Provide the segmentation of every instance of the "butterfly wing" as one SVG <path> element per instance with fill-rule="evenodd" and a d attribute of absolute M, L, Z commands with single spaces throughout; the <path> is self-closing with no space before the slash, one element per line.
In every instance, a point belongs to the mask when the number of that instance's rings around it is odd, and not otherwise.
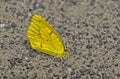
<path fill-rule="evenodd" d="M 34 14 L 32 17 L 29 27 L 28 26 L 27 36 L 33 49 L 35 49 L 48 54 L 54 56 L 58 57 L 62 57 L 63 55 L 67 54 L 64 50 L 64 46 L 60 37 L 50 24 L 42 17 L 37 14 Z"/>

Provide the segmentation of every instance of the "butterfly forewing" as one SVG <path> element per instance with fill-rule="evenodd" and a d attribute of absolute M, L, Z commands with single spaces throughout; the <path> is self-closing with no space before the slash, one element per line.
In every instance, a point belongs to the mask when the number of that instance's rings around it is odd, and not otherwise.
<path fill-rule="evenodd" d="M 27 33 L 27 36 L 30 41 L 30 43 L 34 50 L 35 49 L 51 55 L 56 56 L 58 55 L 59 57 L 59 53 L 61 55 L 64 51 L 64 47 L 62 41 L 60 37 L 50 24 L 42 17 L 37 14 L 34 14 L 32 17 Z"/>

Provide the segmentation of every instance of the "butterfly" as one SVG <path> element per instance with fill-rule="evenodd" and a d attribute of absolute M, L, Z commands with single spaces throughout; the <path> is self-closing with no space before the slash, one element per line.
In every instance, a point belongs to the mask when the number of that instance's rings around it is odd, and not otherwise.
<path fill-rule="evenodd" d="M 27 37 L 29 41 L 32 48 L 41 52 L 57 57 L 62 57 L 67 54 L 69 53 L 69 52 L 65 50 L 63 43 L 60 37 L 51 24 L 47 21 L 41 16 L 37 14 L 34 14 L 31 19 L 31 21 L 29 26 L 27 30 Z"/>

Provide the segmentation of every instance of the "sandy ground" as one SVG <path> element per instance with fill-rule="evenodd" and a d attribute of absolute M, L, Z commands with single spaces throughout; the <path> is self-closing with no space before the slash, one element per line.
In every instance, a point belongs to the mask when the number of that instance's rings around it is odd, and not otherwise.
<path fill-rule="evenodd" d="M 0 79 L 120 79 L 120 0 L 0 0 Z M 54 27 L 61 37 L 65 46 L 65 50 L 66 48 L 70 53 L 71 54 L 65 56 L 62 58 L 57 58 L 32 49 L 26 36 L 26 32 L 30 22 L 31 17 L 33 13 L 37 13 L 47 19 Z"/>

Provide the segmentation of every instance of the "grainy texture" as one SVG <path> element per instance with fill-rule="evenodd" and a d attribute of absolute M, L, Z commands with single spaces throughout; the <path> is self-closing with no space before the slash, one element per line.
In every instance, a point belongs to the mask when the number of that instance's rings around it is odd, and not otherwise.
<path fill-rule="evenodd" d="M 120 79 L 120 0 L 0 0 L 0 79 Z M 26 31 L 29 25 L 31 16 L 35 13 L 37 13 L 46 18 L 54 27 L 61 37 L 65 45 L 65 47 L 70 53 L 70 54 L 60 59 L 59 58 L 55 58 L 32 49 L 26 37 Z"/>

